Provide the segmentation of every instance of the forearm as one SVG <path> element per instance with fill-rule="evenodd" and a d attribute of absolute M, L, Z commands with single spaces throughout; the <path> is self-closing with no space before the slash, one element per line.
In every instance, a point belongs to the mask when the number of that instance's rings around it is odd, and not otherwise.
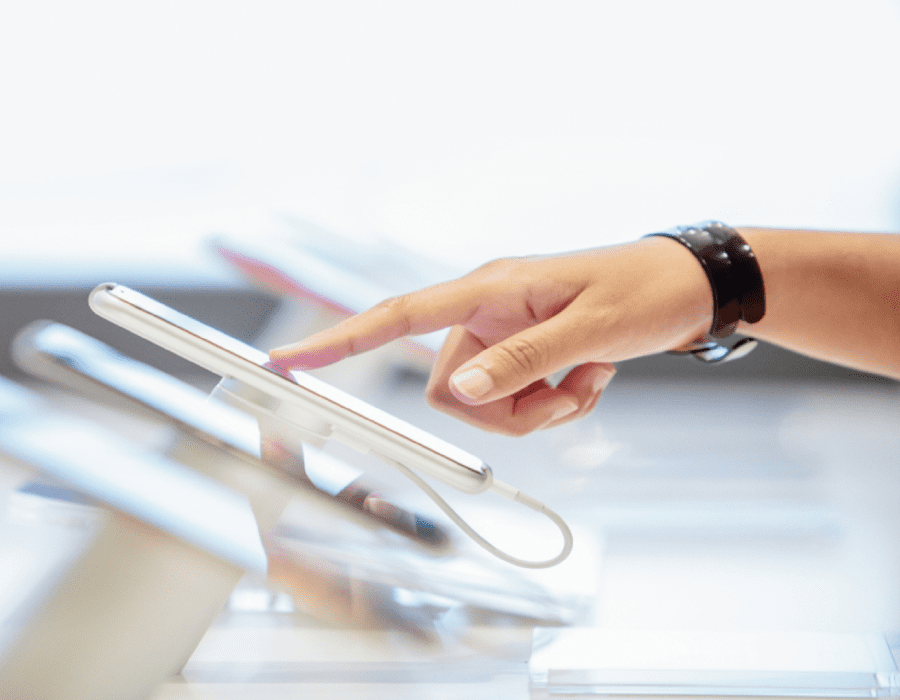
<path fill-rule="evenodd" d="M 754 250 L 763 273 L 767 310 L 763 320 L 753 325 L 741 324 L 739 331 L 813 357 L 900 379 L 900 235 L 862 234 L 741 228 L 740 232 Z"/>

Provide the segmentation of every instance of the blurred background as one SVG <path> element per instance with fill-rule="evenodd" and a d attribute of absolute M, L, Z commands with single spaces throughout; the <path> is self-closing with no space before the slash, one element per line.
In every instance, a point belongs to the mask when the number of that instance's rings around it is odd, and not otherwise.
<path fill-rule="evenodd" d="M 300 336 L 324 317 L 239 274 L 209 243 L 215 235 L 250 247 L 261 243 L 326 248 L 330 263 L 366 279 L 385 270 L 359 268 L 359 252 L 421 272 L 425 282 L 460 273 L 494 257 L 562 251 L 630 240 L 648 232 L 712 217 L 737 225 L 891 232 L 900 231 L 900 4 L 895 0 L 620 1 L 526 2 L 115 2 L 38 0 L 3 7 L 0 30 L 0 344 L 35 317 L 63 321 L 207 389 L 216 381 L 94 318 L 86 306 L 87 291 L 110 279 L 136 287 L 245 340 L 267 345 L 277 319 L 279 337 Z M 625 362 L 597 414 L 576 425 L 519 440 L 487 435 L 423 408 L 424 363 L 396 359 L 328 375 L 330 379 L 484 457 L 505 480 L 541 491 L 567 515 L 595 528 L 606 543 L 598 624 L 634 628 L 742 628 L 900 631 L 900 554 L 896 551 L 900 398 L 896 383 L 763 347 L 742 361 L 718 369 L 667 356 Z M 392 279 L 397 292 L 420 282 L 409 270 Z M 1 373 L 21 378 L 2 350 Z M 284 325 L 286 303 L 297 325 Z"/>
<path fill-rule="evenodd" d="M 47 0 L 4 8 L 0 37 L 0 155 L 0 221 L 4 241 L 3 277 L 127 263 L 214 276 L 202 253 L 202 239 L 213 230 L 256 236 L 273 212 L 296 214 L 352 237 L 382 237 L 458 264 L 463 270 L 499 255 L 549 252 L 627 240 L 648 231 L 709 217 L 746 225 L 896 231 L 900 217 L 900 99 L 896 94 L 900 8 L 894 0 L 716 2 L 712 0 L 612 2 L 328 2 L 167 2 L 139 5 L 90 0 L 76 4 Z"/>

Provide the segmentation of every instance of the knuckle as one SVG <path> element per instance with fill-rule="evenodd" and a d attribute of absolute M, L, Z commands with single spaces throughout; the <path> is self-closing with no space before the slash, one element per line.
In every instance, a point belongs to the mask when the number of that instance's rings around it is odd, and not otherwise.
<path fill-rule="evenodd" d="M 513 338 L 495 348 L 498 359 L 517 373 L 531 376 L 540 374 L 547 365 L 548 344 L 538 339 Z"/>
<path fill-rule="evenodd" d="M 489 279 L 497 279 L 505 280 L 518 269 L 520 262 L 517 258 L 511 257 L 493 259 L 477 268 L 476 272 Z"/>
<path fill-rule="evenodd" d="M 358 353 L 357 346 L 357 341 L 352 335 L 348 335 L 343 344 L 344 345 L 343 352 L 343 357 L 348 357 L 356 355 Z"/>
<path fill-rule="evenodd" d="M 378 303 L 372 310 L 387 317 L 396 325 L 403 335 L 409 334 L 411 323 L 410 317 L 411 307 L 409 295 L 401 295 L 388 298 Z"/>

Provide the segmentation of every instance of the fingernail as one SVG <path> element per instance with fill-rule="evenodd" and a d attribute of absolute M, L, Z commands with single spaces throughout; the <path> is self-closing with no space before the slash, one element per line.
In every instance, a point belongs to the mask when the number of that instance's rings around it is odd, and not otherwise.
<path fill-rule="evenodd" d="M 594 379 L 592 385 L 592 390 L 593 394 L 597 394 L 607 386 L 615 375 L 616 371 L 614 368 L 611 370 L 597 370 L 597 374 Z"/>
<path fill-rule="evenodd" d="M 488 393 L 493 388 L 493 381 L 490 376 L 481 368 L 475 367 L 457 374 L 451 378 L 451 382 L 457 391 L 464 396 L 471 399 L 476 399 Z"/>
<path fill-rule="evenodd" d="M 285 345 L 270 349 L 269 356 L 286 355 L 297 352 L 298 350 L 302 350 L 305 343 L 303 340 L 289 345 Z"/>
<path fill-rule="evenodd" d="M 345 352 L 343 348 L 334 348 L 328 347 L 316 349 L 308 338 L 295 344 L 274 348 L 269 351 L 270 358 L 281 366 L 302 369 L 312 369 L 331 364 L 345 357 Z"/>

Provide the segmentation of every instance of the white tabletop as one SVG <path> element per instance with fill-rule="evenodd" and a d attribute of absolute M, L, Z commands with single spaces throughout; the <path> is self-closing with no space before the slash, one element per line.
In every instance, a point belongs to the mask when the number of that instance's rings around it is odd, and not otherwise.
<path fill-rule="evenodd" d="M 631 381 L 612 386 L 595 416 L 559 430 L 517 440 L 486 435 L 420 409 L 421 386 L 414 382 L 393 386 L 380 405 L 484 457 L 503 478 L 542 496 L 570 520 L 605 542 L 595 608 L 586 625 L 608 632 L 814 634 L 896 633 L 900 628 L 900 551 L 895 542 L 900 526 L 900 463 L 900 395 L 895 384 L 825 385 L 689 385 Z M 288 613 L 223 613 L 183 672 L 160 687 L 153 699 L 386 698 L 530 698 L 526 660 L 496 660 L 478 653 L 460 663 L 383 644 L 377 634 L 330 630 Z"/>

